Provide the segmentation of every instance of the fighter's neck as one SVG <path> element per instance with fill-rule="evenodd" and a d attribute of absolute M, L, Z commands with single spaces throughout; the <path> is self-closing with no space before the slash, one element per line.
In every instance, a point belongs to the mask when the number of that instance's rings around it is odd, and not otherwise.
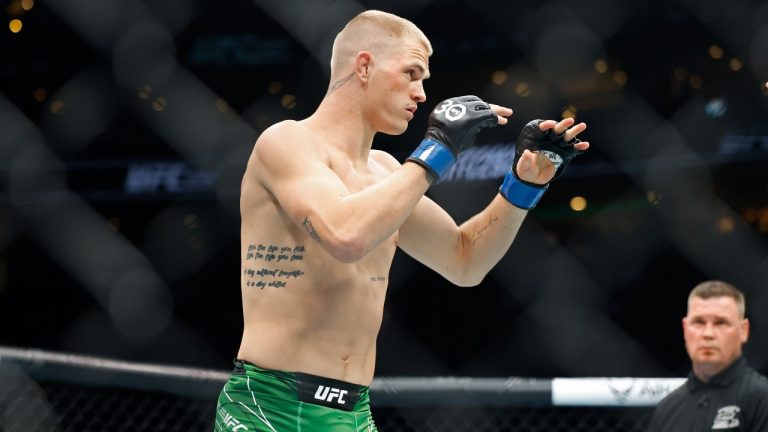
<path fill-rule="evenodd" d="M 312 130 L 329 145 L 348 155 L 352 159 L 358 159 L 367 160 L 371 149 L 375 132 L 365 119 L 362 113 L 355 105 L 335 103 L 326 98 L 312 115 L 302 122 Z"/>

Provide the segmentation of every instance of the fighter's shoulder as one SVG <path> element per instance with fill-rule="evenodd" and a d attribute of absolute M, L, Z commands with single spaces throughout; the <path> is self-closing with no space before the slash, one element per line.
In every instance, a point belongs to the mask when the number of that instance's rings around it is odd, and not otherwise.
<path fill-rule="evenodd" d="M 312 140 L 313 135 L 309 129 L 303 126 L 300 122 L 293 120 L 284 120 L 270 126 L 260 134 L 256 141 L 256 147 L 265 147 L 278 145 L 282 144 L 299 143 L 307 142 L 307 140 Z"/>
<path fill-rule="evenodd" d="M 393 171 L 399 168 L 401 164 L 394 156 L 384 151 L 372 149 L 370 153 L 370 156 L 372 160 L 381 165 L 387 169 Z"/>
<path fill-rule="evenodd" d="M 322 151 L 322 147 L 314 133 L 300 122 L 292 120 L 286 120 L 275 124 L 264 130 L 258 137 L 254 146 L 253 152 L 259 160 L 264 160 L 281 159 L 289 155 L 294 158 L 309 157 L 313 157 L 318 151 Z"/>

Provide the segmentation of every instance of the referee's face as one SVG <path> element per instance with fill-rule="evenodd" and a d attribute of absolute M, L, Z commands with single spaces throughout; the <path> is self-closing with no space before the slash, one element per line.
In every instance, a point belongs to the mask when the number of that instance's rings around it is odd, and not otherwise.
<path fill-rule="evenodd" d="M 747 341 L 749 330 L 749 322 L 740 315 L 735 300 L 730 297 L 720 297 L 706 298 L 694 297 L 690 302 L 687 315 L 683 320 L 684 336 L 687 350 L 692 362 L 694 373 L 701 379 L 706 381 L 727 367 L 742 354 L 742 345 Z"/>

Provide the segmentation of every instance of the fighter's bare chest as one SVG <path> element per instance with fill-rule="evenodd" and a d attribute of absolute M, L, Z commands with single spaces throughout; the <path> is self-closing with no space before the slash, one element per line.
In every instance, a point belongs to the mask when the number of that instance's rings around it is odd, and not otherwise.
<path fill-rule="evenodd" d="M 367 164 L 362 166 L 354 166 L 349 160 L 341 159 L 332 159 L 331 168 L 351 193 L 356 193 L 364 190 L 382 181 L 388 174 L 378 166 L 375 162 L 371 161 Z"/>

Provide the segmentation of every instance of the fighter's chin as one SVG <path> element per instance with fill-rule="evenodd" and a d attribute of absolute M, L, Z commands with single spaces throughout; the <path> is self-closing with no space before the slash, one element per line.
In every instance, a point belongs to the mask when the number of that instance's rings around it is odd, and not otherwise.
<path fill-rule="evenodd" d="M 403 134 L 407 130 L 408 122 L 404 122 L 401 124 L 396 124 L 390 125 L 386 128 L 380 131 L 380 132 L 385 134 L 394 136 Z"/>

